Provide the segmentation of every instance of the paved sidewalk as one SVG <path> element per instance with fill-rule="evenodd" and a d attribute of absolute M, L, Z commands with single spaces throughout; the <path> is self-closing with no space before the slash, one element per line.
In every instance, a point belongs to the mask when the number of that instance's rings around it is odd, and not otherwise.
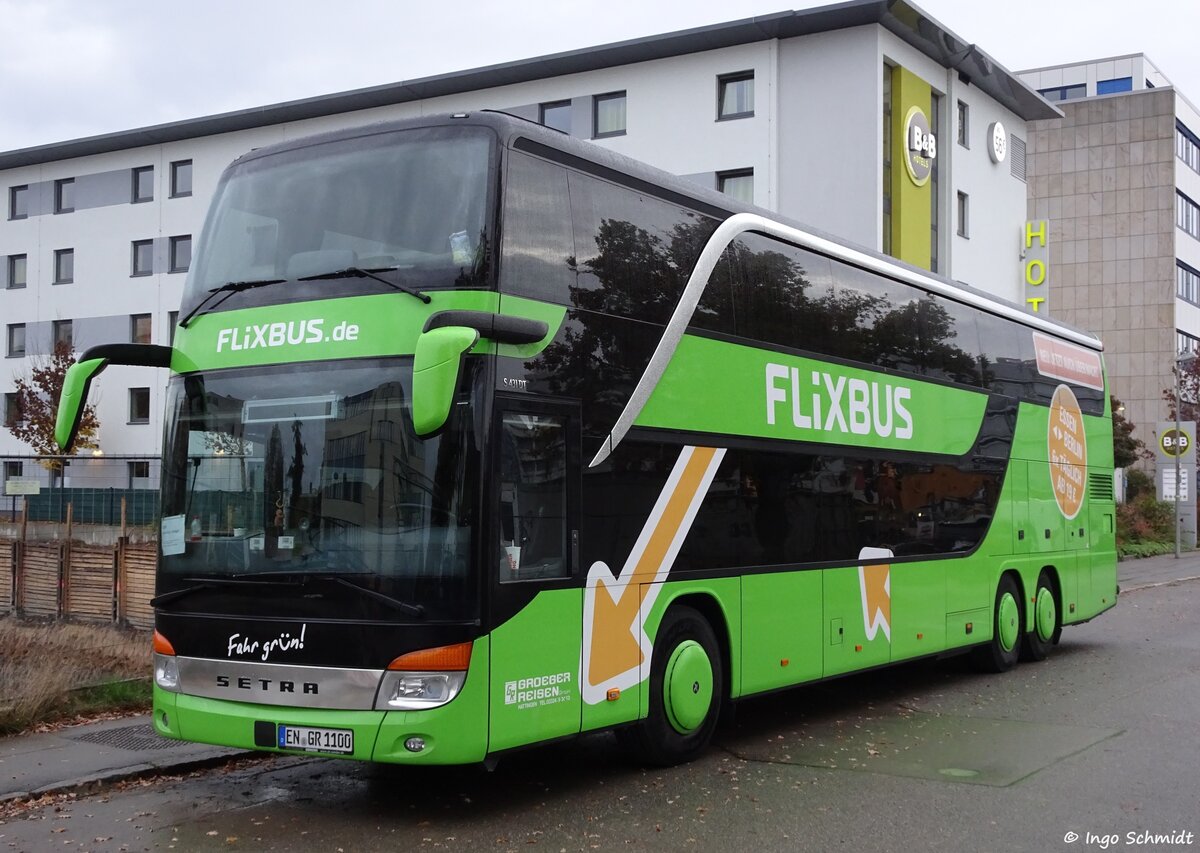
<path fill-rule="evenodd" d="M 0 739 L 0 803 L 51 793 L 82 789 L 123 780 L 161 773 L 184 772 L 222 764 L 251 752 L 162 739 L 151 728 L 150 714 L 65 728 L 51 733 L 21 735 Z M 1184 553 L 1178 561 L 1171 555 L 1121 562 L 1117 568 L 1123 594 L 1170 582 L 1200 579 L 1200 551 Z"/>
<path fill-rule="evenodd" d="M 0 739 L 0 803 L 51 793 L 61 792 L 158 773 L 183 772 L 220 764 L 250 752 L 163 739 L 152 730 L 150 714 L 65 728 L 54 732 L 20 735 Z"/>
<path fill-rule="evenodd" d="M 1139 559 L 1126 560 L 1118 563 L 1118 581 L 1122 592 L 1183 580 L 1192 580 L 1200 578 L 1200 550 L 1184 551 L 1178 560 L 1173 554 Z"/>

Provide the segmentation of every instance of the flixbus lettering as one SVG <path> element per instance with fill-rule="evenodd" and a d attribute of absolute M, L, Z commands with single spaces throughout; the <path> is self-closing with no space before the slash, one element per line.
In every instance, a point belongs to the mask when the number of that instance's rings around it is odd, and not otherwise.
<path fill-rule="evenodd" d="M 237 351 L 288 345 L 311 344 L 323 342 L 325 338 L 322 328 L 324 322 L 323 318 L 306 320 L 249 325 L 241 328 L 225 328 L 218 331 L 216 352 L 220 352 L 227 346 L 230 351 Z"/>
<path fill-rule="evenodd" d="M 342 322 L 327 336 L 323 331 L 324 319 L 309 319 L 305 320 L 248 325 L 241 328 L 225 328 L 218 331 L 216 351 L 220 352 L 227 347 L 231 351 L 237 351 L 293 345 L 322 343 L 328 341 L 356 341 L 359 334 L 359 325 Z"/>
<path fill-rule="evenodd" d="M 798 429 L 891 437 L 907 440 L 913 438 L 913 421 L 905 402 L 911 400 L 911 389 L 903 385 L 838 376 L 822 371 L 801 372 L 799 368 L 769 362 L 765 367 L 766 416 L 768 425 L 776 425 L 779 405 L 790 403 L 791 424 Z"/>

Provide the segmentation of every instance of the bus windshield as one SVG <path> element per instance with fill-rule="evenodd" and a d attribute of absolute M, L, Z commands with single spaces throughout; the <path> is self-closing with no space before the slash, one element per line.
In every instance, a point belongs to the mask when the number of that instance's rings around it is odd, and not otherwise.
<path fill-rule="evenodd" d="M 228 580 L 341 578 L 371 592 L 397 599 L 433 618 L 469 618 L 477 608 L 471 549 L 476 526 L 479 440 L 467 405 L 460 405 L 441 435 L 420 441 L 411 430 L 411 358 L 324 365 L 286 365 L 265 369 L 232 370 L 173 379 L 171 384 L 163 475 L 163 526 L 159 592 L 189 588 L 197 579 L 225 580 L 224 593 L 239 589 Z M 462 388 L 469 388 L 474 363 L 468 360 Z"/>
<path fill-rule="evenodd" d="M 182 309 L 186 315 L 215 288 L 234 282 L 279 282 L 261 297 L 254 291 L 236 297 L 227 307 L 243 307 L 264 298 L 275 304 L 293 298 L 312 298 L 331 288 L 330 282 L 301 282 L 297 280 L 353 268 L 394 271 L 399 280 L 415 288 L 481 287 L 488 246 L 489 177 L 496 137 L 484 128 L 436 127 L 363 135 L 290 149 L 237 163 L 226 172 L 216 192 L 184 294 Z"/>

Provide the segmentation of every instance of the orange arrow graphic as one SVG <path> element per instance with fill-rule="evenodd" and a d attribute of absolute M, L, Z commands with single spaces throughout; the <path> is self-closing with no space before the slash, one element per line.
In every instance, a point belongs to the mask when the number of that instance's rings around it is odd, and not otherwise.
<path fill-rule="evenodd" d="M 864 628 L 867 640 L 873 640 L 876 636 L 880 627 L 890 642 L 890 564 L 859 566 L 860 589 L 863 603 Z M 894 556 L 889 549 L 875 548 L 862 548 L 858 559 L 863 560 Z"/>
<path fill-rule="evenodd" d="M 619 577 L 613 579 L 602 563 L 592 601 L 592 617 L 587 680 L 590 685 L 596 686 L 639 666 L 645 658 L 641 642 L 642 626 L 639 621 L 641 585 L 665 578 L 699 504 L 723 453 L 714 448 L 692 448 L 677 476 L 670 478 Z"/>

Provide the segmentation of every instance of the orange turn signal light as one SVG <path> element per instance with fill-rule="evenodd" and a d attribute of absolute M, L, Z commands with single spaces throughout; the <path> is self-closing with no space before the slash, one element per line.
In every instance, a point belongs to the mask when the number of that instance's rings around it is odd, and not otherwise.
<path fill-rule="evenodd" d="M 387 667 L 388 671 L 464 671 L 468 669 L 473 642 L 466 642 L 457 644 L 410 652 L 395 658 Z"/>
<path fill-rule="evenodd" d="M 159 631 L 155 630 L 153 636 L 153 651 L 160 654 L 172 656 L 177 655 L 170 641 L 163 635 Z"/>

